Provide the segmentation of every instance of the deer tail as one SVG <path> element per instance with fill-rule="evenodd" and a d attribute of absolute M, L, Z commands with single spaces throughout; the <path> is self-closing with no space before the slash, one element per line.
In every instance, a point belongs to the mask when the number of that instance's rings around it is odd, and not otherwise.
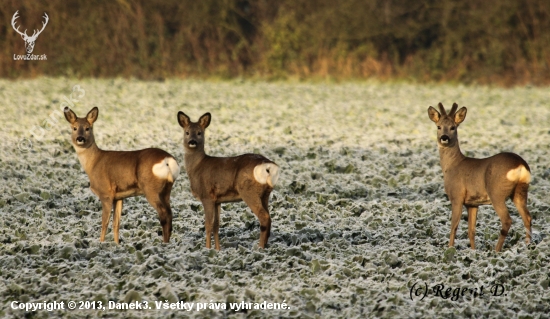
<path fill-rule="evenodd" d="M 154 175 L 160 178 L 172 183 L 176 180 L 179 175 L 180 170 L 179 166 L 176 161 L 173 157 L 165 157 L 161 162 L 154 165 L 152 169 Z"/>
<path fill-rule="evenodd" d="M 267 163 L 263 163 L 258 165 L 254 167 L 254 176 L 255 180 L 261 184 L 267 184 L 272 187 L 276 185 L 279 175 L 279 167 L 275 163 L 269 162 Z"/>
<path fill-rule="evenodd" d="M 527 168 L 523 165 L 521 165 L 509 171 L 508 172 L 506 176 L 507 179 L 514 182 L 518 182 L 526 184 L 529 184 L 531 180 L 531 174 L 528 168 Z"/>

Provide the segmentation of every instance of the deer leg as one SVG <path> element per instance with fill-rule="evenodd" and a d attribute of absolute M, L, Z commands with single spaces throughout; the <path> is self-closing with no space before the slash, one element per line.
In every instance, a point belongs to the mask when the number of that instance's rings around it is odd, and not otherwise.
<path fill-rule="evenodd" d="M 163 217 L 161 217 L 159 212 L 159 217 L 161 225 L 163 229 L 163 240 L 166 244 L 170 241 L 172 230 L 172 223 L 173 217 L 171 209 L 171 207 L 165 203 L 164 204 L 164 213 Z"/>
<path fill-rule="evenodd" d="M 262 204 L 263 208 L 267 211 L 269 212 L 268 206 L 269 200 L 269 198 L 271 191 L 266 191 L 262 197 L 261 196 Z"/>
<path fill-rule="evenodd" d="M 263 198 L 262 198 L 256 194 L 241 194 L 243 200 L 250 208 L 259 220 L 260 224 L 260 238 L 259 245 L 261 248 L 265 248 L 267 244 L 270 233 L 271 223 L 271 219 L 268 211 L 264 208 L 263 203 Z M 269 193 L 266 195 L 269 196 Z"/>
<path fill-rule="evenodd" d="M 160 223 L 162 228 L 163 238 L 163 243 L 167 243 L 170 241 L 172 225 L 172 213 L 170 207 L 165 204 L 164 202 L 159 199 L 153 207 L 157 210 L 159 218 Z"/>
<path fill-rule="evenodd" d="M 505 200 L 501 199 L 498 201 L 493 201 L 491 197 L 491 201 L 493 202 L 493 206 L 502 223 L 502 226 L 498 241 L 495 250 L 498 252 L 500 252 L 504 243 L 504 241 L 507 235 L 512 223 L 512 219 L 511 219 L 507 208 L 505 204 Z"/>
<path fill-rule="evenodd" d="M 157 210 L 159 218 L 160 223 L 162 228 L 163 240 L 164 243 L 168 243 L 170 240 L 172 229 L 172 220 L 173 218 L 171 209 L 169 205 L 167 205 L 164 201 L 160 201 L 157 206 Z"/>
<path fill-rule="evenodd" d="M 100 242 L 104 242 L 111 213 L 113 204 L 113 202 L 111 198 L 103 198 L 102 200 L 101 198 L 102 208 L 102 228 L 100 238 Z"/>
<path fill-rule="evenodd" d="M 215 202 L 207 201 L 203 201 L 204 210 L 205 216 L 205 221 L 206 243 L 206 247 L 207 249 L 211 249 L 211 239 L 213 227 L 215 216 L 216 205 Z"/>
<path fill-rule="evenodd" d="M 170 239 L 172 226 L 172 213 L 169 205 L 166 204 L 164 194 L 152 191 L 146 191 L 145 196 L 149 203 L 157 210 L 159 218 L 160 223 L 163 230 L 163 242 L 168 243 Z M 167 190 L 170 191 L 170 188 Z"/>
<path fill-rule="evenodd" d="M 219 237 L 220 216 L 221 210 L 221 205 L 222 204 L 218 203 L 214 205 L 216 206 L 215 207 L 214 213 L 213 228 L 214 239 L 215 245 L 215 249 L 219 251 L 220 250 Z"/>
<path fill-rule="evenodd" d="M 452 205 L 451 226 L 451 228 L 449 246 L 450 247 L 454 246 L 455 236 L 456 238 L 456 233 L 460 220 L 460 218 L 462 214 L 462 202 L 458 202 L 456 201 L 451 203 Z"/>
<path fill-rule="evenodd" d="M 470 242 L 471 249 L 475 249 L 475 242 L 476 222 L 478 207 L 476 206 L 469 206 L 471 207 L 467 207 L 468 215 L 468 234 Z"/>
<path fill-rule="evenodd" d="M 522 218 L 524 225 L 526 229 L 526 244 L 529 244 L 531 240 L 531 216 L 527 208 L 528 184 L 519 184 L 516 188 L 513 197 L 513 201 L 518 211 Z"/>
<path fill-rule="evenodd" d="M 262 197 L 262 205 L 264 209 L 267 213 L 269 217 L 269 223 L 266 227 L 266 233 L 265 244 L 267 244 L 268 239 L 270 235 L 271 223 L 271 218 L 269 212 L 268 201 L 269 203 L 269 198 L 271 191 L 266 191 Z"/>
<path fill-rule="evenodd" d="M 123 203 L 123 199 L 118 199 L 120 200 L 115 200 L 115 211 L 113 217 L 113 227 L 114 239 L 115 243 L 119 244 L 119 233 L 121 214 Z"/>
<path fill-rule="evenodd" d="M 172 187 L 174 183 L 167 183 L 161 195 L 162 203 L 164 207 L 165 211 L 165 217 L 166 223 L 162 225 L 162 219 L 161 224 L 163 228 L 163 238 L 164 242 L 169 243 L 172 231 L 172 225 L 173 215 L 171 210 L 170 197 Z"/>

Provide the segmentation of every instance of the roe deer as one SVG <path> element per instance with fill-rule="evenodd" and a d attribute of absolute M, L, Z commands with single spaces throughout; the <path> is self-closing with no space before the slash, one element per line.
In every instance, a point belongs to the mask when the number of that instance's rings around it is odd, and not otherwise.
<path fill-rule="evenodd" d="M 154 148 L 132 151 L 106 151 L 99 149 L 95 142 L 93 131 L 93 123 L 98 119 L 98 108 L 94 107 L 84 118 L 80 118 L 67 106 L 64 110 L 64 114 L 72 129 L 72 143 L 76 151 L 78 158 L 90 181 L 90 188 L 99 198 L 102 204 L 102 227 L 100 241 L 104 241 L 113 205 L 116 207 L 113 219 L 114 242 L 119 243 L 119 230 L 123 199 L 132 196 L 144 195 L 150 204 L 157 210 L 165 243 L 169 242 L 172 230 L 172 213 L 170 205 L 170 195 L 173 184 L 178 176 L 180 169 L 174 157 L 160 149 Z"/>
<path fill-rule="evenodd" d="M 193 196 L 201 201 L 204 207 L 205 217 L 206 247 L 211 249 L 211 235 L 214 234 L 215 249 L 220 251 L 219 236 L 220 203 L 244 201 L 258 218 L 260 223 L 260 236 L 259 247 L 265 248 L 270 234 L 271 220 L 268 209 L 268 202 L 270 194 L 279 177 L 279 168 L 275 163 L 260 155 L 254 154 L 245 154 L 233 157 L 213 157 L 206 155 L 204 150 L 205 138 L 205 129 L 209 126 L 211 119 L 210 113 L 203 114 L 197 122 L 191 122 L 189 117 L 180 111 L 178 115 L 178 121 L 184 132 L 185 168 L 188 175 Z"/>
<path fill-rule="evenodd" d="M 459 147 L 457 131 L 459 124 L 463 122 L 466 116 L 467 109 L 463 107 L 457 111 L 458 105 L 454 103 L 448 115 L 441 103 L 438 104 L 441 113 L 431 106 L 427 109 L 429 117 L 437 126 L 437 140 L 439 148 L 441 166 L 443 171 L 445 191 L 451 202 L 452 208 L 451 229 L 449 246 L 454 246 L 454 240 L 462 212 L 462 207 L 466 206 L 468 213 L 468 232 L 471 248 L 475 250 L 475 231 L 478 206 L 492 204 L 502 223 L 502 227 L 496 248 L 497 252 L 501 250 L 511 225 L 512 221 L 505 203 L 507 198 L 511 198 L 523 220 L 526 230 L 526 243 L 530 243 L 531 235 L 531 217 L 527 208 L 528 189 L 531 177 L 529 166 L 521 157 L 513 153 L 501 153 L 488 158 L 478 159 L 464 156 Z"/>

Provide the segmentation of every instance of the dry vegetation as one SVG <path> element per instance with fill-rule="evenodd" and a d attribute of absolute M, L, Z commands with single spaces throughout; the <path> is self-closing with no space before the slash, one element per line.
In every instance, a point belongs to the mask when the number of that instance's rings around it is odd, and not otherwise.
<path fill-rule="evenodd" d="M 289 77 L 350 79 L 354 78 L 411 79 L 422 81 L 457 81 L 507 85 L 518 84 L 550 84 L 550 2 L 546 0 L 439 1 L 348 0 L 344 1 L 320 0 L 251 1 L 245 0 L 168 0 L 157 2 L 138 0 L 100 1 L 66 1 L 4 0 L 0 9 L 0 77 L 14 78 L 41 75 L 95 76 L 104 77 L 120 76 L 147 79 L 194 76 L 284 78 Z M 17 9 L 20 13 L 19 23 L 30 30 L 41 26 L 41 17 L 46 10 L 51 20 L 36 42 L 35 54 L 47 54 L 49 60 L 35 62 L 13 61 L 13 54 L 24 54 L 23 42 L 9 24 L 12 16 Z"/>

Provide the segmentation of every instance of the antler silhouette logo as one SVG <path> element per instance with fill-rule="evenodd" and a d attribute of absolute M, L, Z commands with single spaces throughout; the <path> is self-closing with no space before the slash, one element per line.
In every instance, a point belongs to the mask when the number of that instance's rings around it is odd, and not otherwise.
<path fill-rule="evenodd" d="M 30 54 L 34 51 L 35 42 L 39 34 L 43 31 L 49 20 L 49 19 L 48 15 L 44 12 L 44 14 L 43 18 L 45 18 L 42 29 L 40 31 L 36 30 L 34 30 L 33 35 L 29 37 L 26 32 L 27 30 L 24 32 L 19 31 L 19 27 L 16 28 L 16 26 L 15 22 L 19 16 L 18 15 L 18 11 L 16 11 L 13 16 L 12 19 L 11 24 L 14 30 L 21 35 L 21 36 L 25 42 L 25 47 L 28 54 Z"/>

